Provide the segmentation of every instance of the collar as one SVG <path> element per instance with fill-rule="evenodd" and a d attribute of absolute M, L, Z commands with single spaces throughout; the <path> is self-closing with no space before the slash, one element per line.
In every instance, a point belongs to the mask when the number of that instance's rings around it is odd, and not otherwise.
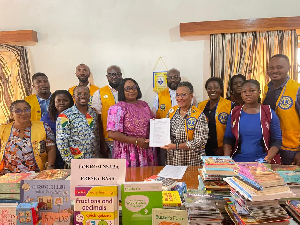
<path fill-rule="evenodd" d="M 271 81 L 267 84 L 269 85 L 267 85 L 270 90 L 274 90 L 280 89 L 284 87 L 290 78 L 289 76 L 288 76 L 281 86 L 275 89 L 274 89 L 273 84 L 273 82 Z"/>
<path fill-rule="evenodd" d="M 83 114 L 84 116 L 84 114 L 80 112 L 76 105 L 75 104 L 70 108 L 73 108 L 73 113 Z M 87 114 L 89 114 L 90 116 L 92 108 L 88 106 L 86 107 L 88 107 Z"/>
<path fill-rule="evenodd" d="M 108 85 L 112 92 L 117 92 L 119 91 L 113 88 L 108 84 Z"/>
<path fill-rule="evenodd" d="M 40 97 L 37 95 L 35 96 L 39 99 L 37 100 L 46 100 L 46 101 L 50 100 L 50 98 L 52 94 L 51 92 L 50 95 L 47 99 L 44 99 Z"/>

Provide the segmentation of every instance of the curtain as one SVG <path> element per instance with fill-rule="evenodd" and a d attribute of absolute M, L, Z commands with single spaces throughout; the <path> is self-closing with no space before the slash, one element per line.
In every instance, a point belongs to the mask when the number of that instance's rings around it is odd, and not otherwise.
<path fill-rule="evenodd" d="M 210 36 L 211 52 L 211 76 L 221 78 L 224 82 L 224 96 L 228 97 L 230 96 L 229 87 L 229 81 L 232 76 L 239 73 L 245 75 L 247 79 L 255 79 L 259 81 L 263 92 L 263 88 L 270 80 L 267 74 L 267 66 L 270 58 L 276 54 L 282 54 L 287 55 L 290 60 L 291 68 L 289 72 L 291 79 L 298 81 L 297 64 L 297 58 L 298 38 L 295 30 L 285 31 L 278 31 L 256 32 L 221 34 L 214 34 Z"/>
<path fill-rule="evenodd" d="M 27 56 L 27 52 L 25 47 L 19 46 L 15 46 L 0 44 L 0 124 L 7 123 L 10 118 L 10 112 L 9 107 L 12 102 L 18 99 L 23 99 L 27 96 L 31 94 L 31 79 L 29 71 Z"/>

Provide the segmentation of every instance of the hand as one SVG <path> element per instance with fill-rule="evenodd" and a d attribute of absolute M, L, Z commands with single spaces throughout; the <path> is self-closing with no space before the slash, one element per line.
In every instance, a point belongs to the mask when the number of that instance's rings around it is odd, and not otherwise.
<path fill-rule="evenodd" d="M 294 158 L 294 160 L 292 164 L 293 165 L 295 165 L 300 166 L 300 153 L 297 153 Z"/>
<path fill-rule="evenodd" d="M 162 147 L 161 148 L 168 150 L 175 150 L 176 148 L 176 144 L 173 144 L 171 143 Z"/>
<path fill-rule="evenodd" d="M 147 139 L 141 138 L 137 138 L 137 146 L 142 147 L 140 148 L 144 149 L 149 147 L 149 140 Z"/>
<path fill-rule="evenodd" d="M 268 155 L 263 159 L 269 163 L 267 164 L 270 164 L 272 159 L 274 158 L 272 156 L 272 158 Z"/>
<path fill-rule="evenodd" d="M 47 166 L 46 169 L 47 170 L 55 169 L 54 166 Z"/>
<path fill-rule="evenodd" d="M 223 147 L 219 147 L 213 150 L 214 151 L 214 155 L 217 156 L 223 156 L 224 154 L 224 152 Z"/>

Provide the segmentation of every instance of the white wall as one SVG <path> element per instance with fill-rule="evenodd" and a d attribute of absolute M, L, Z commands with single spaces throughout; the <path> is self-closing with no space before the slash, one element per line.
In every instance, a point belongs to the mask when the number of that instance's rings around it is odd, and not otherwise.
<path fill-rule="evenodd" d="M 195 88 L 198 100 L 206 99 L 203 82 L 210 76 L 210 65 L 209 36 L 197 37 L 186 39 L 180 38 L 179 31 L 179 23 L 218 20 L 277 17 L 288 16 L 299 16 L 300 0 L 213 0 L 207 1 L 197 0 L 66 0 L 0 0 L 0 31 L 32 29 L 38 32 L 39 41 L 36 46 L 28 47 L 32 74 L 39 71 L 48 74 L 51 84 L 51 90 L 62 89 L 67 89 L 78 82 L 75 76 L 75 68 L 80 62 L 89 65 L 94 76 L 95 84 L 99 86 L 106 85 L 106 69 L 109 65 L 116 64 L 120 66 L 125 77 L 133 77 L 140 85 L 146 101 L 152 104 L 153 93 L 152 88 L 152 72 L 157 59 L 161 56 L 169 69 L 174 67 L 180 70 L 183 77 L 191 81 Z"/>

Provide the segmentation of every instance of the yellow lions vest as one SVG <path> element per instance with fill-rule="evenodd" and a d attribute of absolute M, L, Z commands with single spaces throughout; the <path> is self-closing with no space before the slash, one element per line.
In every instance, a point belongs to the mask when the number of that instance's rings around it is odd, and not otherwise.
<path fill-rule="evenodd" d="M 104 137 L 106 141 L 113 141 L 113 139 L 109 138 L 108 137 L 108 132 L 106 131 L 107 127 L 107 123 L 108 109 L 113 105 L 116 103 L 113 95 L 111 90 L 109 86 L 108 85 L 103 87 L 99 89 L 100 93 L 101 101 L 102 106 L 101 117 L 103 127 L 103 131 Z"/>
<path fill-rule="evenodd" d="M 91 84 L 89 89 L 90 95 L 89 105 L 91 105 L 92 101 L 92 97 L 95 92 L 100 88 L 96 86 Z M 74 90 L 76 86 L 72 86 L 74 87 L 69 88 L 69 92 L 73 97 Z"/>
<path fill-rule="evenodd" d="M 41 117 L 41 110 L 40 105 L 37 98 L 36 94 L 35 94 L 25 97 L 25 101 L 29 103 L 31 107 L 31 121 L 40 121 Z"/>
<path fill-rule="evenodd" d="M 295 106 L 297 92 L 300 86 L 299 82 L 289 79 L 287 83 L 283 88 L 281 93 L 277 100 L 276 105 L 275 111 L 279 119 L 282 132 L 282 150 L 300 151 L 300 119 Z M 268 89 L 268 86 L 266 84 L 263 99 L 264 102 Z"/>
<path fill-rule="evenodd" d="M 227 123 L 228 117 L 231 111 L 231 101 L 225 99 L 221 97 L 217 105 L 216 110 L 215 117 L 216 125 L 217 139 L 218 143 L 218 147 L 222 147 L 223 145 L 223 141 Z M 198 108 L 201 112 L 202 113 L 209 100 L 208 98 L 208 100 L 200 102 L 198 105 Z"/>
<path fill-rule="evenodd" d="M 41 141 L 46 141 L 46 132 L 44 127 L 43 122 L 37 121 L 32 121 L 31 124 L 31 142 L 35 159 L 36 162 L 40 171 L 44 170 L 45 169 L 45 165 L 48 160 L 48 158 L 46 150 L 45 150 L 41 154 L 40 149 L 40 145 L 39 145 Z M 11 131 L 13 123 L 14 122 L 7 124 L 0 127 L 1 148 L 0 151 L 0 170 L 1 172 L 4 168 L 4 163 L 3 159 L 6 145 L 10 136 Z"/>
<path fill-rule="evenodd" d="M 193 140 L 194 130 L 196 123 L 197 122 L 200 115 L 201 115 L 201 111 L 197 108 L 198 107 L 192 106 L 191 110 L 191 114 L 190 116 L 186 118 L 185 123 L 185 128 L 187 139 L 187 141 Z M 179 107 L 178 105 L 173 107 L 172 107 L 169 112 L 169 117 L 171 121 L 172 119 Z"/>
<path fill-rule="evenodd" d="M 158 93 L 158 109 L 156 113 L 156 118 L 158 119 L 162 118 L 166 118 L 167 114 L 171 108 L 172 106 L 169 90 L 169 88 L 166 88 L 166 89 Z"/>

